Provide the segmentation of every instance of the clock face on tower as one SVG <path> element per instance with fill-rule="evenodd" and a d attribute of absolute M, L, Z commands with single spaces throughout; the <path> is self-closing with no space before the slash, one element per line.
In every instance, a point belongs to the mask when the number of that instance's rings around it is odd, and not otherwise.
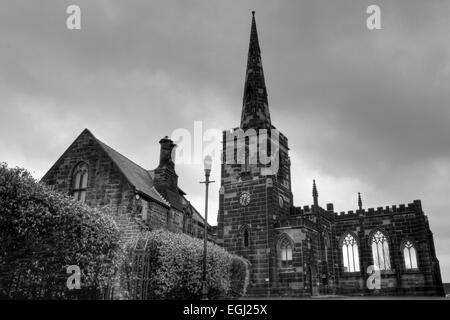
<path fill-rule="evenodd" d="M 243 206 L 247 206 L 250 202 L 250 194 L 247 192 L 243 192 L 240 197 L 240 201 L 239 199 L 241 205 Z"/>

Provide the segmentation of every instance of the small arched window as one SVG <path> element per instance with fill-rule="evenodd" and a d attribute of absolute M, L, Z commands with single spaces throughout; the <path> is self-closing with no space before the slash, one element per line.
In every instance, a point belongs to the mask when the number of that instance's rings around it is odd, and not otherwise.
<path fill-rule="evenodd" d="M 73 190 L 73 199 L 79 201 L 84 202 L 86 197 L 86 193 L 88 180 L 88 167 L 86 163 L 80 163 L 75 169 L 73 172 Z"/>
<path fill-rule="evenodd" d="M 249 246 L 250 239 L 249 238 L 249 232 L 247 228 L 246 229 L 245 227 L 243 236 L 244 246 L 246 248 L 250 247 Z"/>
<path fill-rule="evenodd" d="M 360 272 L 359 260 L 359 256 L 358 245 L 356 239 L 349 232 L 344 238 L 342 244 L 343 261 L 344 267 L 344 272 Z"/>
<path fill-rule="evenodd" d="M 280 249 L 280 254 L 281 266 L 284 267 L 288 267 L 292 266 L 292 245 L 290 241 L 288 239 L 284 238 L 285 239 L 282 239 L 279 247 Z"/>
<path fill-rule="evenodd" d="M 389 249 L 388 241 L 386 237 L 381 231 L 377 231 L 372 237 L 372 252 L 374 264 L 377 267 L 381 270 L 391 270 L 390 264 L 390 260 Z"/>
<path fill-rule="evenodd" d="M 405 267 L 407 270 L 416 269 L 418 268 L 417 263 L 417 259 L 416 250 L 414 246 L 410 241 L 406 241 L 403 246 L 403 256 L 404 254 Z"/>

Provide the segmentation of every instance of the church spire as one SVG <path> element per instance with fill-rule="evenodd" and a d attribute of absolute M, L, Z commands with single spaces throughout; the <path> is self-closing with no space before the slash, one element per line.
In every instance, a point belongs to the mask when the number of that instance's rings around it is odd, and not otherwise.
<path fill-rule="evenodd" d="M 271 123 L 267 97 L 267 92 L 265 84 L 264 76 L 261 58 L 261 53 L 259 44 L 254 11 L 252 11 L 252 21 L 250 38 L 245 83 L 244 90 L 243 103 L 240 128 L 245 129 L 251 128 L 258 129 L 271 129 Z"/>

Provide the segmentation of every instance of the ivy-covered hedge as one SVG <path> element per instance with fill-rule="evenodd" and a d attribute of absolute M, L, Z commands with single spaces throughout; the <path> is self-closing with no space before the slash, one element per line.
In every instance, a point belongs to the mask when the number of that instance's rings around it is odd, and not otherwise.
<path fill-rule="evenodd" d="M 249 262 L 241 257 L 234 255 L 231 263 L 230 270 L 231 275 L 230 276 L 230 289 L 229 296 L 234 297 L 239 297 L 245 295 L 249 282 L 250 275 L 249 274 Z"/>
<path fill-rule="evenodd" d="M 11 298 L 61 298 L 87 298 L 83 294 L 97 293 L 109 283 L 123 260 L 123 250 L 120 243 L 120 234 L 117 225 L 104 210 L 93 209 L 66 196 L 50 190 L 34 179 L 26 170 L 18 168 L 8 168 L 4 162 L 0 164 L 0 296 Z M 78 265 L 81 271 L 81 290 L 68 290 L 66 283 L 69 276 L 66 272 L 69 265 Z"/>
<path fill-rule="evenodd" d="M 155 230 L 140 238 L 136 246 L 131 249 L 134 254 L 144 254 L 149 256 L 148 263 L 148 284 L 147 299 L 200 299 L 202 294 L 203 248 L 203 240 L 191 237 L 185 234 L 175 233 L 164 230 Z M 208 242 L 207 249 L 207 279 L 208 295 L 210 299 L 241 296 L 245 294 L 248 281 L 248 262 L 242 258 L 229 253 L 219 246 Z M 127 287 L 131 291 L 134 286 L 129 283 L 139 284 L 143 277 L 142 273 L 131 272 L 135 260 L 128 260 L 128 270 L 122 273 L 129 277 L 123 283 L 128 283 Z M 128 298 L 139 298 L 131 294 Z M 135 256 L 131 253 L 130 258 Z"/>

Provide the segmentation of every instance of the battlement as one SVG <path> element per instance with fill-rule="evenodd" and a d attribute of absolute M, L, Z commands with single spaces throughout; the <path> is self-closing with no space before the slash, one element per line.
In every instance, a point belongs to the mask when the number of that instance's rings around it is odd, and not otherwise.
<path fill-rule="evenodd" d="M 389 206 L 383 207 L 371 208 L 359 210 L 343 212 L 336 212 L 335 215 L 336 218 L 347 218 L 363 216 L 372 216 L 386 214 L 395 214 L 412 213 L 421 214 L 423 213 L 422 209 L 421 200 L 414 200 L 413 203 L 396 205 Z"/>
<path fill-rule="evenodd" d="M 314 212 L 317 213 L 328 214 L 333 213 L 333 204 L 329 203 L 326 210 L 323 208 L 319 206 L 320 207 L 314 207 L 314 205 L 308 205 L 301 207 L 292 207 L 291 211 L 291 215 L 296 216 L 298 216 L 306 214 L 310 214 Z"/>

